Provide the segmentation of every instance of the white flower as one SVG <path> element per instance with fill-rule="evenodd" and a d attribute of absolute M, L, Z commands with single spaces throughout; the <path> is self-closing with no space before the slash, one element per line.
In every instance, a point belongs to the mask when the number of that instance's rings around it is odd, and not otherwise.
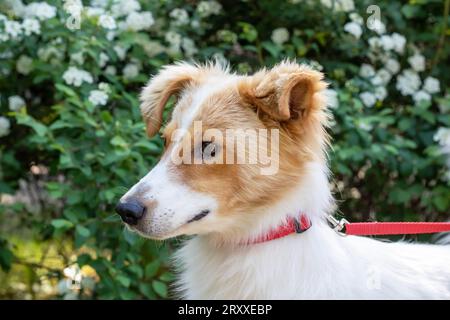
<path fill-rule="evenodd" d="M 17 61 L 16 64 L 16 70 L 20 73 L 24 75 L 28 75 L 33 69 L 33 60 L 29 57 L 25 55 L 21 55 Z"/>
<path fill-rule="evenodd" d="M 368 121 L 366 119 L 362 119 L 358 121 L 357 120 L 357 124 L 358 128 L 359 128 L 365 131 L 371 131 L 373 129 L 373 125 Z"/>
<path fill-rule="evenodd" d="M 335 109 L 339 106 L 338 95 L 336 91 L 331 89 L 328 89 L 324 90 L 324 95 L 326 99 L 327 103 L 327 104 L 331 109 Z"/>
<path fill-rule="evenodd" d="M 108 55 L 103 52 L 101 52 L 99 56 L 99 65 L 101 68 L 105 67 L 108 61 L 110 60 Z"/>
<path fill-rule="evenodd" d="M 113 14 L 115 17 L 119 17 L 128 15 L 133 12 L 139 11 L 141 8 L 140 3 L 136 0 L 114 0 L 112 7 L 111 5 L 111 10 Z"/>
<path fill-rule="evenodd" d="M 29 36 L 34 33 L 35 34 L 39 35 L 41 31 L 40 26 L 39 20 L 32 18 L 25 18 L 22 23 L 22 28 L 26 36 Z"/>
<path fill-rule="evenodd" d="M 152 57 L 161 53 L 165 51 L 166 48 L 156 41 L 148 41 L 143 44 L 143 47 L 148 56 Z"/>
<path fill-rule="evenodd" d="M 440 127 L 433 137 L 435 139 L 433 140 L 439 143 L 439 144 L 442 148 L 442 152 L 445 153 L 450 153 L 450 128 L 448 128 Z"/>
<path fill-rule="evenodd" d="M 9 20 L 4 22 L 4 29 L 5 33 L 10 39 L 14 40 L 18 38 L 22 33 L 22 25 L 18 22 Z"/>
<path fill-rule="evenodd" d="M 383 85 L 383 86 L 387 84 L 388 84 L 391 79 L 392 76 L 391 75 L 388 71 L 384 69 L 379 69 L 381 70 L 378 70 L 375 76 L 375 77 L 372 78 L 372 84 L 376 86 Z"/>
<path fill-rule="evenodd" d="M 99 8 L 105 8 L 109 5 L 110 1 L 111 0 L 91 0 L 91 6 Z"/>
<path fill-rule="evenodd" d="M 272 41 L 275 43 L 279 45 L 281 45 L 287 41 L 289 40 L 289 35 L 290 37 L 289 31 L 285 28 L 278 28 L 274 30 L 273 31 L 271 37 Z"/>
<path fill-rule="evenodd" d="M 122 72 L 125 79 L 132 79 L 138 76 L 140 71 L 140 67 L 137 64 L 133 63 L 128 63 L 124 68 Z"/>
<path fill-rule="evenodd" d="M 434 94 L 439 92 L 440 90 L 440 84 L 439 80 L 433 77 L 427 77 L 424 82 L 424 86 L 423 89 L 427 92 L 431 94 Z"/>
<path fill-rule="evenodd" d="M 211 15 L 218 15 L 222 9 L 222 5 L 216 1 L 212 0 L 214 1 L 202 1 L 198 3 L 197 10 L 198 14 L 202 17 L 205 18 Z"/>
<path fill-rule="evenodd" d="M 376 86 L 374 94 L 378 100 L 383 101 L 387 96 L 387 91 L 385 87 L 381 86 L 377 87 Z"/>
<path fill-rule="evenodd" d="M 407 95 L 411 95 L 413 94 L 420 88 L 421 82 L 420 78 L 416 72 L 410 69 L 407 69 L 402 72 L 397 78 L 396 88 L 400 91 L 402 95 L 406 96 Z"/>
<path fill-rule="evenodd" d="M 106 29 L 107 29 L 111 30 L 116 28 L 117 27 L 115 19 L 111 16 L 107 14 L 103 14 L 99 17 L 98 21 L 98 25 Z"/>
<path fill-rule="evenodd" d="M 45 20 L 53 18 L 56 16 L 57 11 L 56 7 L 50 5 L 45 2 L 35 2 L 28 4 L 25 9 L 25 16 L 29 18 L 37 17 L 40 21 Z"/>
<path fill-rule="evenodd" d="M 380 38 L 380 43 L 382 48 L 386 51 L 390 51 L 395 49 L 395 44 L 394 40 L 391 36 L 387 35 L 382 35 Z"/>
<path fill-rule="evenodd" d="M 177 47 L 181 45 L 182 38 L 181 35 L 173 31 L 170 31 L 165 34 L 165 40 L 172 46 Z"/>
<path fill-rule="evenodd" d="M 109 75 L 114 76 L 117 74 L 117 70 L 115 66 L 107 66 L 109 67 L 105 68 L 105 74 Z"/>
<path fill-rule="evenodd" d="M 351 21 L 355 22 L 361 25 L 365 22 L 364 21 L 362 17 L 357 13 L 356 12 L 352 12 L 352 14 L 351 12 L 349 16 L 351 20 Z"/>
<path fill-rule="evenodd" d="M 344 30 L 349 33 L 351 34 L 358 39 L 359 39 L 362 33 L 362 29 L 361 25 L 355 22 L 349 22 L 344 25 Z"/>
<path fill-rule="evenodd" d="M 362 64 L 360 69 L 359 71 L 359 75 L 364 78 L 368 78 L 373 76 L 375 75 L 375 71 L 372 65 L 367 64 L 363 63 L 365 64 Z"/>
<path fill-rule="evenodd" d="M 198 51 L 193 40 L 189 38 L 185 37 L 184 39 L 183 37 L 182 43 L 181 45 L 186 55 L 186 56 L 190 57 L 197 53 Z"/>
<path fill-rule="evenodd" d="M 16 96 L 10 96 L 8 99 L 9 109 L 12 111 L 17 111 L 21 109 L 22 107 L 26 106 L 26 104 L 23 98 L 19 96 L 15 95 Z"/>
<path fill-rule="evenodd" d="M 400 65 L 398 61 L 394 59 L 391 58 L 386 61 L 385 66 L 386 70 L 387 70 L 393 75 L 398 73 L 400 69 Z"/>
<path fill-rule="evenodd" d="M 370 108 L 371 107 L 376 104 L 377 99 L 375 95 L 373 93 L 369 92 L 364 92 L 360 94 L 360 97 L 362 101 L 365 106 Z"/>
<path fill-rule="evenodd" d="M 117 45 L 113 47 L 113 49 L 117 55 L 120 60 L 124 60 L 126 56 L 127 51 L 128 49 L 122 46 L 118 45 Z"/>
<path fill-rule="evenodd" d="M 180 26 L 185 25 L 189 23 L 189 16 L 186 10 L 179 8 L 175 8 L 170 12 L 169 16 L 174 20 L 174 24 L 178 26 Z"/>
<path fill-rule="evenodd" d="M 370 45 L 371 50 L 376 50 L 381 47 L 381 43 L 380 38 L 376 37 L 372 37 L 368 39 L 369 47 Z"/>
<path fill-rule="evenodd" d="M 196 19 L 194 20 L 192 20 L 190 24 L 193 29 L 197 29 L 200 28 L 200 21 Z"/>
<path fill-rule="evenodd" d="M 10 122 L 6 117 L 0 116 L 0 137 L 1 137 L 5 136 L 9 134 L 10 124 Z"/>
<path fill-rule="evenodd" d="M 13 12 L 13 15 L 18 17 L 22 17 L 24 13 L 25 7 L 21 0 L 4 0 L 2 1 L 6 3 L 6 9 L 9 9 L 12 14 Z"/>
<path fill-rule="evenodd" d="M 148 29 L 154 24 L 154 20 L 153 16 L 151 12 L 140 12 L 142 13 L 135 12 L 131 12 L 127 17 L 125 22 L 124 29 L 127 29 L 135 31 L 147 30 Z"/>
<path fill-rule="evenodd" d="M 86 10 L 86 15 L 89 17 L 98 17 L 104 14 L 105 14 L 105 10 L 103 8 L 95 7 L 87 7 Z"/>
<path fill-rule="evenodd" d="M 393 33 L 391 36 L 391 38 L 394 44 L 394 49 L 397 53 L 402 54 L 403 54 L 406 42 L 406 38 L 403 36 L 397 33 Z"/>
<path fill-rule="evenodd" d="M 413 99 L 417 105 L 419 103 L 422 101 L 427 101 L 427 102 L 431 100 L 431 98 L 430 94 L 422 90 L 421 90 L 414 93 L 413 98 Z"/>
<path fill-rule="evenodd" d="M 421 72 L 425 70 L 425 58 L 424 56 L 419 54 L 420 53 L 415 53 L 414 55 L 408 58 L 408 61 L 412 68 L 417 72 Z"/>
<path fill-rule="evenodd" d="M 92 75 L 88 72 L 84 70 L 71 66 L 69 69 L 64 72 L 63 77 L 64 80 L 67 84 L 72 85 L 77 87 L 81 86 L 83 82 L 89 83 L 93 83 L 93 79 Z"/>
<path fill-rule="evenodd" d="M 105 92 L 101 90 L 91 90 L 88 99 L 94 106 L 101 105 L 106 105 L 106 104 L 108 100 L 108 94 Z"/>
<path fill-rule="evenodd" d="M 81 1 L 82 0 L 64 0 L 64 5 L 63 7 L 66 12 L 67 13 L 71 16 L 78 17 L 80 17 L 83 10 L 83 5 Z"/>
<path fill-rule="evenodd" d="M 104 91 L 106 93 L 110 93 L 111 91 L 109 84 L 104 82 L 100 82 L 98 86 L 99 90 Z"/>
<path fill-rule="evenodd" d="M 116 31 L 108 31 L 106 35 L 106 39 L 109 41 L 113 41 L 117 34 Z"/>
<path fill-rule="evenodd" d="M 371 19 L 369 24 L 368 27 L 370 30 L 374 31 L 378 34 L 380 35 L 385 33 L 386 32 L 386 28 L 384 23 L 379 19 Z"/>
<path fill-rule="evenodd" d="M 336 11 L 341 11 L 346 12 L 353 11 L 355 8 L 353 0 L 321 0 L 322 5 L 331 9 L 333 9 Z"/>
<path fill-rule="evenodd" d="M 37 53 L 39 58 L 40 59 L 46 62 L 51 61 L 52 61 L 51 58 L 58 61 L 63 59 L 64 55 L 64 53 L 59 50 L 55 47 L 49 46 L 51 47 L 43 47 L 39 48 Z"/>
<path fill-rule="evenodd" d="M 79 51 L 79 52 L 74 53 L 70 55 L 70 60 L 71 62 L 75 62 L 79 65 L 83 65 L 84 63 L 84 55 L 83 51 Z"/>

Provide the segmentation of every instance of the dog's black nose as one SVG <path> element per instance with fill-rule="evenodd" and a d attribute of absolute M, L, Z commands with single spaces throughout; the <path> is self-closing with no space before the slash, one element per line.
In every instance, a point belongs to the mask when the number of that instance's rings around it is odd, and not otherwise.
<path fill-rule="evenodd" d="M 116 207 L 115 210 L 120 216 L 122 220 L 126 223 L 130 225 L 135 225 L 139 222 L 137 221 L 142 218 L 145 212 L 145 207 L 137 201 L 133 200 L 129 200 L 131 201 L 123 202 L 119 202 Z"/>

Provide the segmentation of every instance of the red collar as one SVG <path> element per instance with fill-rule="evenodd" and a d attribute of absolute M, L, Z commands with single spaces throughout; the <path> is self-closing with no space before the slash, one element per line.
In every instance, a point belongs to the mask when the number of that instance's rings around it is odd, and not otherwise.
<path fill-rule="evenodd" d="M 260 236 L 253 240 L 248 242 L 247 244 L 256 244 L 273 240 L 284 237 L 291 234 L 296 233 L 302 233 L 309 229 L 312 225 L 310 220 L 306 216 L 302 214 L 299 220 L 295 218 L 289 218 L 286 223 L 281 225 L 275 229 L 272 230 L 267 233 Z"/>

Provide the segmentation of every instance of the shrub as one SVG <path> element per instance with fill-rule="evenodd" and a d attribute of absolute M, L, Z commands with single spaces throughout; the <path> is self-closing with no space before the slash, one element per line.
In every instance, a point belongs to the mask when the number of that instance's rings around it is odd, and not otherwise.
<path fill-rule="evenodd" d="M 210 59 L 226 61 L 238 72 L 251 72 L 289 57 L 324 71 L 330 84 L 329 95 L 334 121 L 331 131 L 334 141 L 330 155 L 333 188 L 342 214 L 353 220 L 444 220 L 450 207 L 450 99 L 448 89 L 450 68 L 446 63 L 450 51 L 445 38 L 449 1 L 380 1 L 373 7 L 369 1 L 335 0 L 246 1 L 232 2 L 198 1 L 75 0 L 39 2 L 35 1 L 5 0 L 0 5 L 0 217 L 1 224 L 0 247 L 0 295 L 5 297 L 118 298 L 168 298 L 168 286 L 173 277 L 168 266 L 168 257 L 176 242 L 160 244 L 142 239 L 124 230 L 112 210 L 118 198 L 156 163 L 164 145 L 159 137 L 147 139 L 138 109 L 138 95 L 141 88 L 162 65 L 181 59 L 203 61 Z M 378 9 L 382 20 L 375 18 Z"/>

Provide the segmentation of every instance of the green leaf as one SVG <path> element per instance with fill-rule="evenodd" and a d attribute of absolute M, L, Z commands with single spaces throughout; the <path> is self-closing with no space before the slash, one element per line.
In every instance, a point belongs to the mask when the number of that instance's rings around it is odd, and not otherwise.
<path fill-rule="evenodd" d="M 130 286 L 131 282 L 130 278 L 124 275 L 118 275 L 115 277 L 118 282 L 123 286 L 128 288 Z"/>
<path fill-rule="evenodd" d="M 47 127 L 33 118 L 26 114 L 16 114 L 16 118 L 19 125 L 20 124 L 25 125 L 30 127 L 35 131 L 37 135 L 42 137 L 43 136 L 47 133 Z"/>
<path fill-rule="evenodd" d="M 160 267 L 160 262 L 157 260 L 154 261 L 148 264 L 147 265 L 145 268 L 145 277 L 149 279 L 154 277 L 157 273 Z"/>
<path fill-rule="evenodd" d="M 154 291 L 153 290 L 151 285 L 146 283 L 140 283 L 139 286 L 139 290 L 146 298 L 151 299 L 157 299 L 157 297 Z"/>
<path fill-rule="evenodd" d="M 56 219 L 52 220 L 51 224 L 54 228 L 59 229 L 68 229 L 73 227 L 74 225 L 71 221 L 64 219 Z"/>
<path fill-rule="evenodd" d="M 110 140 L 112 141 L 110 141 L 112 145 L 122 147 L 126 147 L 127 145 L 126 141 L 121 137 L 119 136 L 115 136 L 115 137 Z"/>
<path fill-rule="evenodd" d="M 123 230 L 123 234 L 125 239 L 130 245 L 134 245 L 139 239 L 139 236 L 135 233 L 134 232 L 129 230 L 128 228 L 124 228 Z"/>
<path fill-rule="evenodd" d="M 77 225 L 76 228 L 76 232 L 81 236 L 85 238 L 88 238 L 90 235 L 90 230 L 83 226 L 79 225 Z"/>
<path fill-rule="evenodd" d="M 65 85 L 58 83 L 54 85 L 58 90 L 69 96 L 73 97 L 77 97 L 77 95 L 75 91 L 71 88 Z"/>
<path fill-rule="evenodd" d="M 174 275 L 170 272 L 166 272 L 164 273 L 158 278 L 162 281 L 166 282 L 170 282 L 174 280 L 175 279 Z"/>
<path fill-rule="evenodd" d="M 167 298 L 168 291 L 167 289 L 167 285 L 163 282 L 157 280 L 153 280 L 152 282 L 152 286 L 155 292 L 160 296 L 164 298 Z"/>

